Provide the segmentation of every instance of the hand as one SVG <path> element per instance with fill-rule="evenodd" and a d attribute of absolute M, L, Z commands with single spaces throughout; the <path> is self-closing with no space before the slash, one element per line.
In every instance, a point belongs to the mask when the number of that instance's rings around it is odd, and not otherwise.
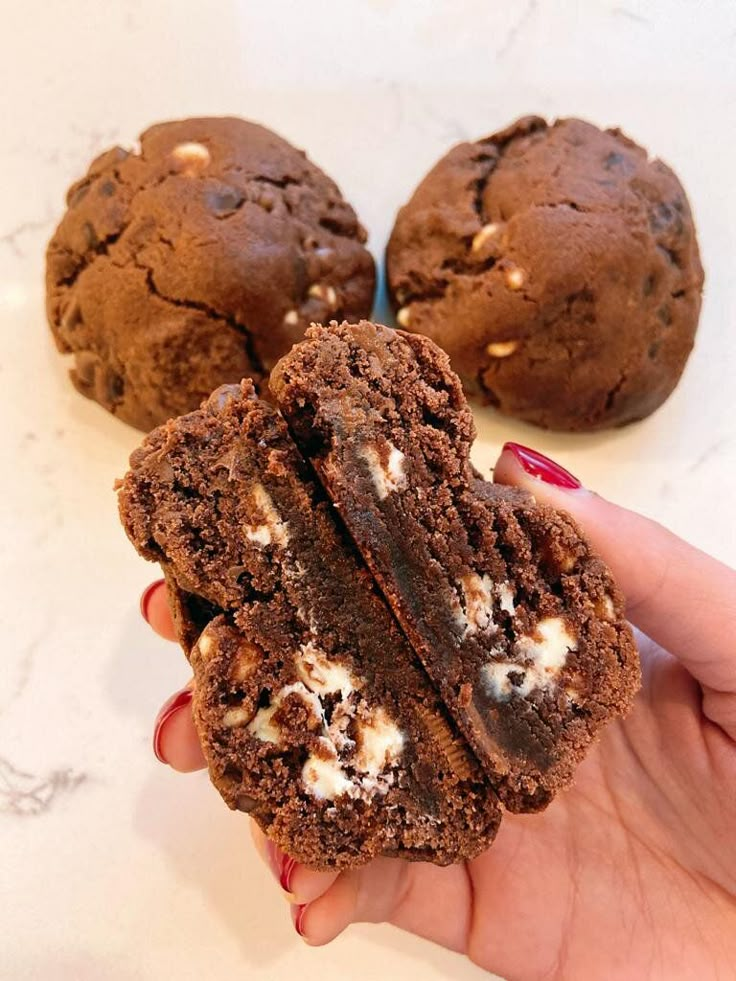
<path fill-rule="evenodd" d="M 383 859 L 357 871 L 336 874 L 310 872 L 276 851 L 253 824 L 255 843 L 289 895 L 296 928 L 309 944 L 326 944 L 354 921 L 388 922 L 465 954 L 482 967 L 508 978 L 611 979 L 736 977 L 736 573 L 649 521 L 582 489 L 576 479 L 543 456 L 508 443 L 495 469 L 495 481 L 528 488 L 537 498 L 572 514 L 609 565 L 628 599 L 627 615 L 638 628 L 644 686 L 628 719 L 611 724 L 577 771 L 575 783 L 539 815 L 506 815 L 493 848 L 472 862 L 448 868 Z M 181 771 L 204 766 L 186 694 L 173 706 L 164 707 L 157 723 L 155 743 L 159 757 Z M 147 594 L 146 619 L 164 637 L 174 638 L 162 587 Z"/>

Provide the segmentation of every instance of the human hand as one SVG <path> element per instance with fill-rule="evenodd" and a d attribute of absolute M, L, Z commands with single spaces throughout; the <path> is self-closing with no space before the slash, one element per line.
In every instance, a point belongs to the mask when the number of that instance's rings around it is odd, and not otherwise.
<path fill-rule="evenodd" d="M 354 921 L 388 922 L 465 954 L 480 966 L 509 978 L 673 978 L 736 977 L 736 714 L 736 573 L 644 518 L 609 503 L 582 488 L 572 476 L 536 453 L 508 443 L 495 468 L 495 481 L 527 488 L 537 499 L 571 513 L 609 566 L 626 596 L 628 617 L 643 633 L 638 634 L 644 684 L 629 718 L 611 723 L 576 773 L 575 783 L 539 815 L 506 815 L 492 848 L 474 861 L 447 868 L 382 858 L 361 869 L 338 874 L 309 872 L 276 850 L 251 821 L 255 842 L 290 898 L 296 928 L 311 945 L 326 944 Z M 190 713 L 191 694 L 187 688 L 161 709 L 153 740 L 158 757 L 181 771 L 205 766 Z M 152 626 L 166 638 L 174 636 L 162 586 L 144 594 L 144 612 Z"/>

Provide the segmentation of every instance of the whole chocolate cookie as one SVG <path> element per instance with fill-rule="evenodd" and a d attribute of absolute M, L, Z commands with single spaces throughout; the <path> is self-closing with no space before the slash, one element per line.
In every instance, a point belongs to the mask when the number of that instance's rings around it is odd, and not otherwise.
<path fill-rule="evenodd" d="M 386 253 L 387 279 L 401 327 L 429 336 L 447 351 L 467 393 L 513 416 L 550 429 L 591 430 L 632 422 L 651 413 L 670 395 L 680 377 L 693 344 L 700 309 L 703 275 L 691 212 L 681 183 L 669 168 L 615 129 L 604 131 L 577 119 L 563 119 L 551 124 L 531 116 L 488 138 L 456 146 L 431 170 L 398 215 Z"/>
<path fill-rule="evenodd" d="M 93 161 L 86 176 L 67 192 L 68 209 L 49 244 L 47 255 L 47 312 L 59 351 L 75 356 L 71 376 L 78 390 L 127 422 L 145 430 L 195 407 L 217 386 L 249 376 L 259 384 L 311 321 L 323 321 L 335 315 L 364 316 L 370 312 L 374 288 L 374 262 L 364 246 L 366 234 L 336 185 L 301 152 L 269 130 L 237 118 L 202 118 L 157 124 L 142 134 L 138 152 L 115 147 Z"/>
<path fill-rule="evenodd" d="M 352 537 L 456 723 L 464 733 L 508 809 L 526 811 L 541 807 L 572 778 L 574 769 L 605 723 L 628 710 L 639 682 L 638 657 L 619 593 L 606 566 L 593 552 L 571 517 L 536 503 L 529 495 L 482 481 L 469 461 L 475 434 L 471 412 L 446 355 L 429 339 L 365 322 L 309 328 L 305 339 L 278 363 L 271 377 L 271 389 L 299 445 L 310 459 Z"/>
<path fill-rule="evenodd" d="M 496 794 L 446 710 L 345 533 L 336 525 L 333 509 L 288 434 L 285 423 L 273 407 L 255 398 L 251 382 L 220 388 L 201 409 L 156 429 L 134 454 L 119 496 L 122 521 L 137 550 L 165 570 L 178 632 L 195 674 L 194 715 L 212 779 L 229 806 L 248 812 L 287 854 L 315 868 L 349 867 L 383 854 L 444 864 L 475 856 L 492 842 L 501 816 Z"/>

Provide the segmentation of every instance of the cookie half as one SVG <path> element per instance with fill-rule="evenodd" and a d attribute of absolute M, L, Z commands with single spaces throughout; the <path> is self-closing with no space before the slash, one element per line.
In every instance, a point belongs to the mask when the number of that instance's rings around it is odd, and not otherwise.
<path fill-rule="evenodd" d="M 530 496 L 480 480 L 468 457 L 475 434 L 471 412 L 447 356 L 429 339 L 364 322 L 310 328 L 305 339 L 275 367 L 271 389 L 303 452 L 308 455 L 360 551 L 451 714 L 475 750 L 505 804 L 514 811 L 542 808 L 557 790 L 569 782 L 575 767 L 604 724 L 627 710 L 639 683 L 638 658 L 620 595 L 606 566 L 593 552 L 570 517 L 534 502 Z"/>
<path fill-rule="evenodd" d="M 255 398 L 251 383 L 220 388 L 201 409 L 155 430 L 134 454 L 119 494 L 121 516 L 129 537 L 143 557 L 160 563 L 166 574 L 178 631 L 195 675 L 194 715 L 212 780 L 230 807 L 247 811 L 285 852 L 314 869 L 356 866 L 378 855 L 394 855 L 446 864 L 475 856 L 492 842 L 500 819 L 498 798 L 438 696 L 346 535 L 336 526 L 334 510 L 296 448 L 277 410 Z"/>

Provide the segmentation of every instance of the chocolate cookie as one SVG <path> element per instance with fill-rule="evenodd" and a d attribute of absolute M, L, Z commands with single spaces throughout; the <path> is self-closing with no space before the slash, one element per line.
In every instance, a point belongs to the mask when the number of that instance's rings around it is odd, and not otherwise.
<path fill-rule="evenodd" d="M 374 288 L 374 262 L 364 246 L 366 234 L 334 183 L 299 151 L 266 128 L 235 118 L 202 118 L 159 124 L 142 133 L 139 151 L 129 152 L 117 147 L 101 155 L 67 195 L 68 209 L 49 244 L 47 256 L 47 311 L 59 351 L 75 355 L 71 378 L 78 389 L 130 424 L 146 430 L 172 416 L 194 409 L 218 385 L 248 376 L 259 383 L 310 323 L 340 316 L 364 316 L 370 313 Z"/>
<path fill-rule="evenodd" d="M 366 323 L 309 328 L 305 339 L 278 363 L 271 377 L 271 390 L 297 441 L 307 455 L 454 720 L 464 732 L 508 808 L 521 811 L 541 807 L 571 778 L 574 768 L 606 722 L 628 710 L 639 681 L 638 659 L 619 593 L 604 563 L 593 552 L 572 520 L 523 494 L 482 481 L 470 463 L 469 452 L 475 435 L 472 416 L 447 356 L 426 338 Z"/>
<path fill-rule="evenodd" d="M 455 147 L 431 170 L 397 218 L 386 253 L 388 283 L 400 326 L 427 335 L 446 350 L 468 394 L 521 419 L 554 430 L 592 430 L 631 422 L 652 413 L 675 388 L 692 347 L 700 310 L 703 276 L 692 217 L 684 190 L 673 172 L 617 130 L 602 130 L 577 119 L 563 119 L 551 124 L 531 116 L 492 136 Z"/>
<path fill-rule="evenodd" d="M 120 491 L 121 518 L 132 541 L 143 556 L 161 564 L 166 573 L 179 632 L 195 673 L 194 715 L 212 779 L 229 806 L 249 812 L 284 851 L 315 869 L 358 865 L 379 854 L 446 864 L 476 855 L 491 843 L 501 817 L 497 798 L 344 533 L 336 526 L 333 509 L 288 435 L 283 419 L 245 383 L 219 389 L 201 409 L 155 430 L 134 455 Z"/>

